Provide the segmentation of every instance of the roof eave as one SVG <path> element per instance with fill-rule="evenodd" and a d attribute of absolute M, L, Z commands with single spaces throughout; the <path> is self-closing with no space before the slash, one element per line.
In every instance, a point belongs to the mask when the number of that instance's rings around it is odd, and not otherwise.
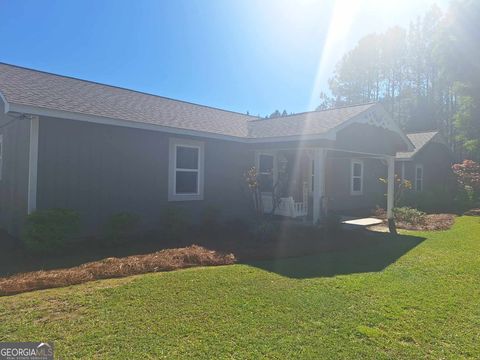
<path fill-rule="evenodd" d="M 237 136 L 203 131 L 192 129 L 184 129 L 162 125 L 124 120 L 120 119 L 93 115 L 54 109 L 40 107 L 22 104 L 10 103 L 9 112 L 14 113 L 28 114 L 32 115 L 59 118 L 88 122 L 106 125 L 112 125 L 132 128 L 170 133 L 181 135 L 201 137 L 223 140 L 228 140 L 232 141 L 243 142 L 246 138 Z"/>
<path fill-rule="evenodd" d="M 335 140 L 330 134 L 326 133 L 306 135 L 280 136 L 276 136 L 261 138 L 257 138 L 245 136 L 238 136 L 209 132 L 192 129 L 185 129 L 156 124 L 131 121 L 121 119 L 105 117 L 61 110 L 40 107 L 29 105 L 13 103 L 8 103 L 4 101 L 8 105 L 8 112 L 66 119 L 108 125 L 112 125 L 147 130 L 163 132 L 179 135 L 191 136 L 230 141 L 245 143 L 266 143 L 288 141 L 323 140 Z"/>
<path fill-rule="evenodd" d="M 328 133 L 331 133 L 336 139 L 336 133 L 341 130 L 355 122 L 359 120 L 363 116 L 367 113 L 373 110 L 374 111 L 378 109 L 384 114 L 388 120 L 390 125 L 392 126 L 392 130 L 399 135 L 407 147 L 406 151 L 401 152 L 408 152 L 416 150 L 414 146 L 410 140 L 395 122 L 381 104 L 375 102 L 375 104 L 356 115 L 344 122 L 330 130 Z"/>
<path fill-rule="evenodd" d="M 402 139 L 407 146 L 407 150 L 403 152 L 410 152 L 415 151 L 415 147 L 411 140 L 407 137 L 405 133 L 398 125 L 393 119 L 391 116 L 385 109 L 382 104 L 381 106 L 379 103 L 375 105 L 375 108 L 384 113 L 387 117 L 394 128 L 396 133 L 399 134 Z"/>

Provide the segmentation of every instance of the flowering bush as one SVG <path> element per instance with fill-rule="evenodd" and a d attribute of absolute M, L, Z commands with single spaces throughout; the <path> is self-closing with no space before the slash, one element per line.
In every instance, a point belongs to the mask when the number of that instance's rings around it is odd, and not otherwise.
<path fill-rule="evenodd" d="M 460 184 L 471 187 L 473 190 L 478 191 L 480 190 L 480 165 L 474 161 L 470 160 L 465 160 L 461 163 L 452 165 L 452 169 L 456 176 Z"/>
<path fill-rule="evenodd" d="M 394 179 L 395 189 L 394 193 L 395 195 L 394 200 L 394 204 L 397 205 L 402 201 L 404 193 L 407 190 L 411 190 L 412 188 L 412 182 L 406 179 L 402 180 L 396 173 Z M 384 178 L 379 178 L 379 181 L 385 184 L 388 184 L 388 180 Z"/>
<path fill-rule="evenodd" d="M 251 192 L 253 199 L 253 204 L 255 213 L 257 216 L 261 216 L 263 212 L 262 207 L 260 189 L 259 175 L 256 167 L 252 167 L 244 174 L 244 178 L 250 192 Z"/>
<path fill-rule="evenodd" d="M 452 165 L 452 169 L 457 178 L 457 180 L 462 187 L 458 193 L 457 198 L 459 198 L 463 208 L 467 209 L 477 205 L 480 195 L 480 165 L 474 161 L 470 160 L 465 160 L 461 163 Z"/>

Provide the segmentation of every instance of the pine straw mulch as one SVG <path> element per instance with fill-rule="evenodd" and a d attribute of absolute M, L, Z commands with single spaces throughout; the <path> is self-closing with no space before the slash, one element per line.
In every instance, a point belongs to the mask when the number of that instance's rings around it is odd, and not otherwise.
<path fill-rule="evenodd" d="M 451 214 L 430 214 L 426 215 L 426 219 L 424 223 L 416 224 L 408 224 L 400 222 L 396 224 L 398 228 L 409 230 L 424 231 L 437 231 L 446 230 L 450 229 L 453 225 L 455 220 L 455 215 Z"/>
<path fill-rule="evenodd" d="M 426 217 L 425 222 L 421 223 L 413 224 L 405 223 L 397 221 L 395 226 L 399 229 L 418 231 L 441 231 L 450 229 L 453 225 L 455 221 L 455 214 L 427 214 Z M 388 226 L 385 219 L 381 219 L 385 222 L 380 225 L 376 225 L 368 228 L 371 230 L 381 231 L 388 230 Z"/>
<path fill-rule="evenodd" d="M 11 295 L 24 292 L 43 289 L 61 287 L 83 283 L 90 281 L 109 278 L 117 278 L 140 274 L 200 266 L 228 265 L 237 262 L 234 254 L 227 254 L 210 250 L 200 246 L 193 245 L 186 248 L 168 249 L 145 255 L 138 255 L 119 258 L 112 257 L 97 261 L 86 263 L 79 266 L 63 269 L 22 273 L 0 279 L 0 296 Z"/>
<path fill-rule="evenodd" d="M 478 209 L 472 209 L 464 213 L 464 215 L 471 216 L 480 216 L 480 208 L 476 208 Z"/>

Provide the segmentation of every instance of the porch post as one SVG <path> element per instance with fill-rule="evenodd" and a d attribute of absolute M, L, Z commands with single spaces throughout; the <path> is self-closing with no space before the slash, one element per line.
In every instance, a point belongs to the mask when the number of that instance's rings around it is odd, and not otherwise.
<path fill-rule="evenodd" d="M 387 195 L 387 216 L 389 227 L 390 233 L 396 233 L 395 225 L 393 215 L 394 200 L 395 178 L 395 157 L 389 156 L 388 158 L 387 156 L 388 170 Z"/>
<path fill-rule="evenodd" d="M 319 148 L 314 148 L 314 177 L 313 200 L 313 224 L 317 224 L 321 219 L 322 203 L 323 198 L 325 194 L 325 149 Z"/>

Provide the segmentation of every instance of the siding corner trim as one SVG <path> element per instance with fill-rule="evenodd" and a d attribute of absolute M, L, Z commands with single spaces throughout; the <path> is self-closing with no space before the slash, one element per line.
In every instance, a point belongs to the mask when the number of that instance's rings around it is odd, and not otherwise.
<path fill-rule="evenodd" d="M 39 118 L 38 116 L 31 116 L 29 120 L 30 122 L 30 129 L 29 152 L 29 165 L 28 188 L 28 214 L 30 214 L 36 210 L 37 194 L 37 183 L 38 161 Z"/>

